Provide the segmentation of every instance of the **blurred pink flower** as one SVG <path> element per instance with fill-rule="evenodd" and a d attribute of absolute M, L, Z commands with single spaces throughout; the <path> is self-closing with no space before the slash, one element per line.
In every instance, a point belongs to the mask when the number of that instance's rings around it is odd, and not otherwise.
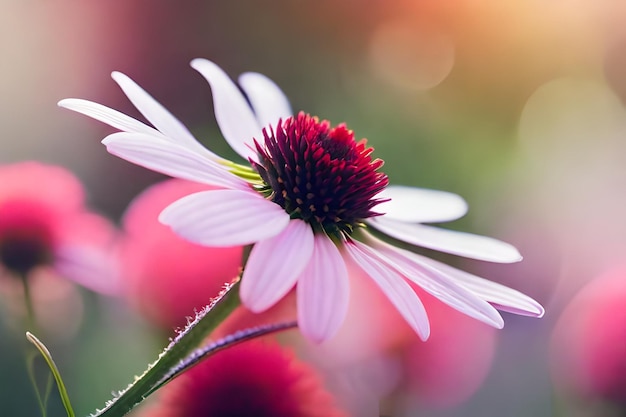
<path fill-rule="evenodd" d="M 57 274 L 98 292 L 113 293 L 117 291 L 116 269 L 110 252 L 115 234 L 112 226 L 106 219 L 87 210 L 84 203 L 84 193 L 81 185 L 73 174 L 61 167 L 34 162 L 23 162 L 0 167 L 0 266 L 5 272 L 25 278 L 38 268 L 50 268 Z"/>
<path fill-rule="evenodd" d="M 337 381 L 339 396 L 359 410 L 359 405 L 365 402 L 382 400 L 392 394 L 395 399 L 404 398 L 423 409 L 437 409 L 454 407 L 470 398 L 482 385 L 490 370 L 496 345 L 496 330 L 453 309 L 415 287 L 429 314 L 432 330 L 428 343 L 421 343 L 411 329 L 395 310 L 390 301 L 375 288 L 375 283 L 364 278 L 366 273 L 356 270 L 356 265 L 350 265 L 351 290 L 354 297 L 351 301 L 348 315 L 337 336 L 321 345 L 307 346 L 306 356 L 333 379 Z M 358 411 L 354 415 L 362 415 L 365 411 Z"/>
<path fill-rule="evenodd" d="M 420 337 L 427 340 L 430 328 L 424 305 L 408 283 L 413 282 L 445 303 L 468 315 L 498 328 L 503 327 L 503 319 L 494 307 L 515 313 L 541 317 L 544 310 L 536 301 L 512 289 L 463 272 L 386 243 L 374 237 L 371 232 L 414 245 L 493 262 L 516 262 L 522 258 L 513 246 L 490 238 L 426 226 L 421 222 L 442 222 L 457 219 L 465 214 L 468 207 L 462 198 L 450 193 L 399 186 L 386 188 L 388 181 L 386 175 L 378 171 L 383 161 L 371 158 L 372 148 L 367 147 L 365 140 L 355 141 L 354 134 L 343 125 L 331 128 L 329 123 L 303 113 L 293 116 L 287 98 L 273 82 L 261 74 L 245 73 L 239 80 L 246 97 L 223 71 L 209 60 L 197 59 L 191 63 L 211 84 L 216 118 L 224 136 L 232 148 L 251 164 L 243 165 L 223 159 L 201 145 L 179 121 L 127 76 L 115 71 L 112 76 L 133 103 L 155 128 L 100 104 L 78 99 L 63 99 L 58 105 L 90 116 L 122 131 L 106 137 L 103 141 L 109 152 L 137 164 L 176 177 L 220 186 L 226 189 L 195 193 L 176 201 L 161 213 L 160 220 L 186 239 L 207 246 L 233 246 L 254 244 L 243 273 L 240 294 L 244 305 L 254 312 L 262 312 L 274 305 L 297 284 L 298 323 L 304 335 L 315 341 L 323 341 L 336 333 L 347 312 L 349 297 L 348 274 L 344 258 L 356 262 L 376 283 Z"/>
<path fill-rule="evenodd" d="M 626 408 L 626 267 L 622 267 L 604 274 L 582 288 L 563 311 L 553 331 L 551 343 L 551 362 L 553 379 L 559 389 L 578 398 L 614 402 Z"/>
<path fill-rule="evenodd" d="M 347 415 L 337 407 L 333 398 L 324 388 L 322 381 L 313 368 L 298 360 L 293 353 L 276 344 L 263 340 L 254 340 L 224 350 L 205 360 L 180 376 L 162 389 L 156 403 L 137 413 L 143 417 L 177 417 L 200 416 L 232 417 L 239 416 L 303 417 L 342 417 Z"/>
<path fill-rule="evenodd" d="M 456 406 L 471 397 L 481 386 L 491 368 L 496 342 L 496 334 L 494 329 L 469 318 L 428 296 L 424 296 L 423 300 L 428 309 L 433 329 L 429 343 L 410 343 L 402 349 L 405 377 L 404 393 L 410 397 L 418 399 L 419 403 L 429 407 L 442 408 Z"/>
<path fill-rule="evenodd" d="M 124 283 L 127 293 L 134 304 L 154 323 L 165 328 L 177 327 L 186 324 L 186 317 L 193 316 L 194 309 L 199 310 L 210 302 L 211 298 L 217 295 L 225 283 L 232 281 L 238 274 L 241 267 L 243 248 L 239 246 L 224 248 L 200 246 L 178 236 L 168 227 L 158 222 L 158 215 L 167 206 L 176 200 L 191 193 L 216 189 L 216 187 L 177 179 L 172 179 L 154 185 L 143 192 L 132 201 L 123 218 L 124 235 L 121 252 Z"/>

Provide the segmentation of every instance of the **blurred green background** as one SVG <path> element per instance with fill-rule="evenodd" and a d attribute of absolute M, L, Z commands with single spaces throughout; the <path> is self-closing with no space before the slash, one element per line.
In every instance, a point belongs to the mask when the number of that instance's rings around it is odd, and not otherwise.
<path fill-rule="evenodd" d="M 452 2 L 360 0 L 185 1 L 145 0 L 0 0 L 0 127 L 0 162 L 36 159 L 65 166 L 78 175 L 87 188 L 91 205 L 116 222 L 134 195 L 162 177 L 109 155 L 99 141 L 112 129 L 55 107 L 58 100 L 68 97 L 87 98 L 138 116 L 109 76 L 114 69 L 128 74 L 175 114 L 209 147 L 221 155 L 234 157 L 219 133 L 212 112 L 209 87 L 187 63 L 196 56 L 211 59 L 234 77 L 247 70 L 267 74 L 284 90 L 294 107 L 337 123 L 344 122 L 375 148 L 392 183 L 446 190 L 462 195 L 470 205 L 469 215 L 447 227 L 493 236 L 515 244 L 526 258 L 520 265 L 492 265 L 449 258 L 452 263 L 530 294 L 545 306 L 548 314 L 541 320 L 506 315 L 506 328 L 499 332 L 493 364 L 483 384 L 469 399 L 450 407 L 432 408 L 410 400 L 384 403 L 381 413 L 397 416 L 550 416 L 570 407 L 553 389 L 549 371 L 549 338 L 559 313 L 576 291 L 604 271 L 624 261 L 626 223 L 623 219 L 626 178 L 624 167 L 626 76 L 626 6 L 617 1 L 463 1 Z M 49 342 L 64 374 L 78 414 L 86 415 L 143 370 L 166 340 L 120 301 L 107 299 L 73 288 L 78 306 L 67 334 Z M 38 409 L 18 352 L 22 339 L 5 307 L 0 332 L 0 415 L 38 415 Z M 58 406 L 53 415 L 64 415 Z"/>

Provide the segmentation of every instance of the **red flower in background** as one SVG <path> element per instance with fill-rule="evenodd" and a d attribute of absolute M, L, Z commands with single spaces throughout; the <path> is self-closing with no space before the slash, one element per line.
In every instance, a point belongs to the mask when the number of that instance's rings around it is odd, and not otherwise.
<path fill-rule="evenodd" d="M 553 332 L 551 351 L 552 376 L 557 386 L 562 390 L 579 398 L 612 402 L 626 408 L 626 266 L 606 274 L 589 283 L 575 296 L 564 310 Z"/>
<path fill-rule="evenodd" d="M 23 162 L 0 167 L 0 267 L 6 273 L 26 278 L 38 268 L 51 268 L 55 273 L 99 292 L 112 293 L 117 292 L 117 283 L 113 258 L 109 251 L 114 235 L 114 229 L 106 219 L 86 210 L 82 186 L 73 174 L 61 167 L 32 162 Z"/>
<path fill-rule="evenodd" d="M 219 292 L 225 283 L 230 281 L 238 275 L 241 265 L 243 248 L 239 246 L 224 248 L 200 246 L 178 236 L 170 228 L 159 223 L 158 216 L 163 209 L 177 199 L 191 193 L 216 189 L 216 187 L 183 180 L 173 179 L 154 185 L 135 198 L 124 215 L 123 224 L 125 234 L 122 245 L 122 263 L 124 270 L 124 283 L 129 297 L 144 315 L 154 323 L 165 328 L 177 327 L 185 324 L 185 318 L 194 314 L 194 309 L 199 310 L 210 302 Z"/>
<path fill-rule="evenodd" d="M 157 403 L 140 412 L 142 417 L 237 417 L 244 416 L 267 417 L 341 417 L 347 415 L 336 406 L 333 398 L 324 388 L 321 380 L 313 368 L 300 361 L 289 351 L 274 343 L 256 340 L 232 347 L 216 354 L 183 374 L 162 389 Z"/>

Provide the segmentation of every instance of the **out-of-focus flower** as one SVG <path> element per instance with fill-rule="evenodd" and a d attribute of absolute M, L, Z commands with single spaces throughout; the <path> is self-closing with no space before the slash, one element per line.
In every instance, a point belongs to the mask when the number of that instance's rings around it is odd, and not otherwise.
<path fill-rule="evenodd" d="M 624 411 L 626 407 L 626 267 L 622 267 L 609 272 L 586 285 L 570 302 L 561 315 L 553 331 L 551 349 L 552 376 L 557 386 L 563 392 L 582 399 L 619 404 Z"/>
<path fill-rule="evenodd" d="M 216 189 L 215 187 L 178 179 L 172 179 L 152 186 L 134 199 L 128 208 L 122 221 L 125 233 L 121 247 L 121 251 L 124 285 L 131 300 L 151 321 L 165 328 L 177 327 L 185 324 L 185 318 L 194 314 L 194 309 L 199 310 L 210 302 L 211 298 L 217 295 L 225 283 L 229 282 L 238 275 L 241 266 L 243 249 L 239 246 L 224 248 L 200 246 L 178 236 L 168 227 L 158 222 L 158 215 L 167 206 L 179 198 L 192 193 Z"/>
<path fill-rule="evenodd" d="M 303 334 L 315 341 L 325 340 L 336 332 L 346 315 L 349 297 L 348 274 L 344 257 L 356 262 L 376 283 L 420 337 L 427 340 L 430 330 L 425 308 L 408 282 L 413 282 L 445 303 L 468 315 L 498 328 L 503 327 L 503 319 L 495 308 L 532 316 L 542 316 L 544 310 L 537 302 L 514 290 L 469 274 L 383 242 L 372 234 L 401 240 L 406 243 L 487 261 L 517 262 L 522 258 L 513 246 L 490 238 L 425 226 L 422 222 L 442 222 L 457 219 L 465 214 L 468 205 L 459 196 L 443 192 L 405 187 L 388 187 L 386 175 L 378 171 L 383 161 L 370 157 L 373 149 L 367 147 L 365 140 L 355 141 L 354 134 L 343 125 L 331 128 L 329 123 L 303 113 L 293 116 L 287 99 L 273 82 L 261 74 L 245 73 L 239 80 L 246 97 L 223 71 L 209 60 L 197 59 L 191 63 L 211 84 L 217 121 L 226 140 L 251 165 L 242 165 L 224 159 L 203 147 L 179 121 L 127 76 L 116 72 L 112 76 L 133 103 L 156 128 L 99 104 L 79 99 L 64 99 L 60 105 L 102 121 L 122 131 L 108 136 L 103 142 L 111 153 L 148 168 L 176 177 L 219 186 L 227 189 L 195 193 L 178 200 L 161 213 L 160 220 L 186 239 L 208 246 L 232 246 L 254 244 L 242 276 L 241 297 L 244 304 L 253 312 L 262 312 L 274 305 L 297 284 L 298 322 Z"/>
<path fill-rule="evenodd" d="M 229 348 L 205 360 L 173 381 L 162 389 L 156 403 L 137 413 L 142 417 L 239 416 L 304 417 L 339 417 L 348 415 L 339 409 L 331 395 L 326 391 L 320 378 L 313 368 L 298 360 L 293 353 L 276 344 L 263 340 L 248 342 Z"/>
<path fill-rule="evenodd" d="M 32 162 L 23 162 L 0 167 L 0 268 L 6 273 L 24 278 L 40 268 L 49 268 L 58 275 L 72 280 L 93 290 L 105 293 L 113 293 L 117 291 L 115 268 L 110 250 L 114 234 L 114 228 L 106 219 L 87 210 L 85 206 L 82 186 L 72 174 L 61 167 Z"/>
<path fill-rule="evenodd" d="M 407 324 L 395 312 L 389 300 L 375 288 L 375 284 L 370 280 L 364 279 L 366 274 L 350 264 L 351 291 L 356 297 L 352 299 L 347 317 L 337 336 L 321 345 L 307 345 L 306 358 L 326 373 L 337 388 L 333 391 L 353 408 L 353 415 L 370 415 L 359 405 L 366 404 L 371 407 L 371 401 L 376 402 L 392 395 L 409 409 L 418 408 L 422 410 L 451 408 L 457 406 L 472 396 L 482 385 L 491 367 L 497 339 L 495 329 L 460 313 L 420 290 L 416 289 L 428 312 L 432 330 L 428 343 L 421 343 Z M 401 414 L 397 408 L 392 414 Z M 365 314 L 369 319 L 363 320 Z"/>
<path fill-rule="evenodd" d="M 429 297 L 425 297 L 424 302 L 428 309 L 433 331 L 428 343 L 411 343 L 404 347 L 402 354 L 404 363 L 405 383 L 403 391 L 409 398 L 414 399 L 426 407 L 441 408 L 456 406 L 466 400 L 479 389 L 490 370 L 496 343 L 496 334 L 494 329 L 469 318 Z"/>

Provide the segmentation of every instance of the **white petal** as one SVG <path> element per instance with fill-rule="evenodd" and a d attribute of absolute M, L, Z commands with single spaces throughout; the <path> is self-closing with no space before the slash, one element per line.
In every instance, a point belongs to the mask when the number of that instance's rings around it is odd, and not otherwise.
<path fill-rule="evenodd" d="M 289 222 L 289 215 L 278 205 L 262 197 L 254 191 L 226 190 L 213 190 L 191 194 L 176 201 L 164 209 L 159 216 L 159 221 L 171 227 L 174 232 L 186 239 L 199 244 L 209 246 L 225 247 L 251 244 L 268 238 L 277 235 L 286 228 Z"/>
<path fill-rule="evenodd" d="M 317 233 L 315 237 L 313 256 L 298 281 L 297 290 L 298 324 L 303 334 L 311 340 L 318 343 L 328 339 L 335 334 L 344 320 L 347 313 L 349 302 L 349 288 L 348 273 L 343 259 L 337 247 L 325 234 Z"/>
<path fill-rule="evenodd" d="M 313 253 L 314 243 L 314 236 L 310 225 L 301 220 L 290 220 L 288 226 L 278 235 L 272 238 L 261 241 L 254 245 L 244 270 L 241 283 L 240 296 L 244 305 L 255 313 L 259 313 L 271 307 L 288 293 L 293 287 L 309 262 Z"/>
<path fill-rule="evenodd" d="M 470 258 L 487 261 L 505 263 L 518 262 L 523 258 L 515 247 L 507 243 L 488 237 L 417 224 L 400 222 L 383 218 L 387 216 L 380 216 L 372 219 L 367 223 L 375 228 L 392 237 L 411 244 Z"/>
<path fill-rule="evenodd" d="M 385 218 L 412 223 L 444 222 L 454 220 L 464 216 L 467 212 L 468 206 L 463 198 L 455 194 L 442 191 L 411 187 L 403 186 L 389 186 L 375 197 L 383 199 L 391 198 L 391 201 L 383 202 L 376 206 L 376 212 L 385 213 Z"/>
<path fill-rule="evenodd" d="M 213 96 L 215 116 L 223 136 L 232 148 L 247 161 L 250 157 L 256 160 L 256 152 L 251 147 L 253 143 L 253 137 L 260 141 L 263 137 L 261 129 L 249 104 L 239 89 L 232 81 L 225 72 L 212 62 L 205 59 L 194 59 L 191 63 L 192 67 L 201 73 L 210 84 Z"/>
<path fill-rule="evenodd" d="M 139 111 L 167 138 L 196 151 L 201 154 L 205 154 L 217 160 L 221 159 L 214 154 L 199 143 L 184 125 L 149 94 L 125 74 L 118 72 L 113 72 L 112 77 Z"/>
<path fill-rule="evenodd" d="M 80 99 L 65 99 L 58 102 L 58 106 L 80 113 L 109 125 L 119 130 L 127 132 L 140 133 L 159 136 L 162 134 L 157 130 L 141 122 L 118 111 L 91 101 Z"/>
<path fill-rule="evenodd" d="M 428 264 L 423 263 L 419 257 L 414 257 L 411 252 L 392 247 L 381 242 L 376 247 L 392 261 L 394 265 L 405 277 L 418 285 L 427 292 L 453 308 L 467 315 L 497 328 L 503 328 L 504 321 L 496 309 L 486 301 L 457 283 L 449 276 Z"/>
<path fill-rule="evenodd" d="M 545 312 L 544 308 L 536 301 L 530 297 L 516 290 L 503 285 L 474 275 L 434 260 L 418 255 L 414 256 L 421 258 L 422 262 L 427 263 L 446 274 L 469 290 L 501 310 L 516 314 L 537 317 L 542 317 Z"/>
<path fill-rule="evenodd" d="M 292 115 L 292 111 L 288 99 L 276 84 L 270 79 L 264 75 L 257 73 L 250 72 L 242 74 L 239 78 L 239 83 L 250 101 L 258 122 L 261 127 L 276 126 L 279 119 L 284 120 Z"/>
<path fill-rule="evenodd" d="M 203 183 L 211 184 L 228 188 L 245 189 L 249 187 L 247 183 L 228 171 L 227 168 L 200 154 L 186 147 L 177 144 L 162 137 L 140 133 L 117 132 L 106 137 L 102 142 L 110 153 L 128 161 L 152 170 L 175 177 Z"/>
<path fill-rule="evenodd" d="M 351 241 L 344 244 L 348 253 L 355 261 L 376 283 L 422 340 L 427 340 L 430 333 L 430 328 L 425 308 L 417 295 L 403 277 L 394 270 L 387 262 L 385 257 L 366 245 L 356 241 Z"/>

